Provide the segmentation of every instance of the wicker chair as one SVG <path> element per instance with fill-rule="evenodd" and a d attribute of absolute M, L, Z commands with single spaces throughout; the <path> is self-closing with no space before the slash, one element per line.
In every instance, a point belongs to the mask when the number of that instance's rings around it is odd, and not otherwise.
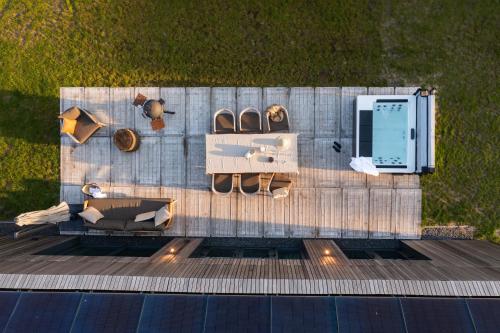
<path fill-rule="evenodd" d="M 274 173 L 268 185 L 267 192 L 276 199 L 281 198 L 287 197 L 292 186 L 292 182 L 286 174 L 278 174 Z"/>
<path fill-rule="evenodd" d="M 212 183 L 211 190 L 216 194 L 223 196 L 228 196 L 232 193 L 234 184 L 233 183 L 233 174 L 213 174 L 212 177 Z"/>
<path fill-rule="evenodd" d="M 96 131 L 105 126 L 105 125 L 97 120 L 94 115 L 87 111 L 83 109 L 73 106 L 61 114 L 58 118 L 61 119 L 61 126 L 65 119 L 72 120 L 76 120 L 76 126 L 74 131 L 72 134 L 66 133 L 75 142 L 80 144 L 84 144 Z"/>
<path fill-rule="evenodd" d="M 260 190 L 261 186 L 261 175 L 258 173 L 243 173 L 240 177 L 240 185 L 239 189 L 242 194 L 245 195 L 250 196 L 258 194 Z"/>
<path fill-rule="evenodd" d="M 240 133 L 250 134 L 257 133 L 262 133 L 262 128 L 261 113 L 257 109 L 249 107 L 241 111 L 239 118 L 239 129 Z"/>
<path fill-rule="evenodd" d="M 266 130 L 269 132 L 281 132 L 285 133 L 290 132 L 290 126 L 288 113 L 285 107 L 281 105 L 273 104 L 267 108 L 265 117 L 267 126 Z"/>
<path fill-rule="evenodd" d="M 216 134 L 227 134 L 236 132 L 236 122 L 234 113 L 228 109 L 219 109 L 214 115 L 213 132 Z"/>

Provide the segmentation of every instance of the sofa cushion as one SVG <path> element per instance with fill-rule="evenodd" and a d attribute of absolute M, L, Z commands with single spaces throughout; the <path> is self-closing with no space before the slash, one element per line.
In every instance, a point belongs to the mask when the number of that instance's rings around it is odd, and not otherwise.
<path fill-rule="evenodd" d="M 121 231 L 125 230 L 126 222 L 127 221 L 122 220 L 118 220 L 106 219 L 104 218 L 100 220 L 95 224 L 90 223 L 86 221 L 84 222 L 84 226 L 88 227 L 89 228 L 100 230 L 110 230 Z"/>
<path fill-rule="evenodd" d="M 157 211 L 156 212 L 154 220 L 154 225 L 157 226 L 158 226 L 167 222 L 170 217 L 170 213 L 167 208 L 167 206 L 164 206 Z"/>
<path fill-rule="evenodd" d="M 78 215 L 87 221 L 93 224 L 95 224 L 105 216 L 100 212 L 100 211 L 93 207 L 88 207 L 82 212 L 78 213 Z"/>
<path fill-rule="evenodd" d="M 61 130 L 62 133 L 70 134 L 73 135 L 75 131 L 77 123 L 77 120 L 67 119 L 63 119 L 63 124 Z"/>
<path fill-rule="evenodd" d="M 141 222 L 154 219 L 156 214 L 156 212 L 155 211 L 151 211 L 149 212 L 137 214 L 134 220 L 134 222 Z"/>
<path fill-rule="evenodd" d="M 136 222 L 133 220 L 128 220 L 125 229 L 127 231 L 161 231 L 165 230 L 165 226 L 166 225 L 162 224 L 156 227 L 155 226 L 153 221 Z"/>

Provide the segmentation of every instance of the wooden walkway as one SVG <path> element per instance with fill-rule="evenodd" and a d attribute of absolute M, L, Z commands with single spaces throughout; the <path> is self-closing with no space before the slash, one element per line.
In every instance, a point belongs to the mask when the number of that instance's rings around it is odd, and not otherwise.
<path fill-rule="evenodd" d="M 352 125 L 354 98 L 360 94 L 407 94 L 415 92 L 415 87 L 396 88 L 332 87 L 209 88 L 205 87 L 181 88 L 93 88 L 73 87 L 60 89 L 60 112 L 74 105 L 86 108 L 109 127 L 100 130 L 84 145 L 76 145 L 66 136 L 61 136 L 61 200 L 77 204 L 83 201 L 80 189 L 83 183 L 97 182 L 111 197 L 172 197 L 177 199 L 176 222 L 167 235 L 183 236 L 282 237 L 317 238 L 326 237 L 359 238 L 390 238 L 413 239 L 420 237 L 421 212 L 421 193 L 418 175 L 383 175 L 374 177 L 354 172 L 349 167 L 352 145 Z M 274 103 L 284 104 L 289 110 L 292 132 L 299 133 L 299 175 L 292 175 L 294 187 L 289 198 L 277 201 L 265 195 L 249 198 L 236 194 L 226 198 L 215 196 L 209 191 L 210 179 L 205 173 L 205 151 L 204 134 L 211 131 L 211 116 L 220 108 L 228 108 L 239 112 L 250 105 L 261 110 Z M 159 132 L 152 132 L 149 122 L 130 104 L 138 92 L 152 98 L 164 98 L 168 110 L 176 111 L 175 115 L 166 115 L 166 128 Z M 126 127 L 135 129 L 141 136 L 141 146 L 137 152 L 129 154 L 119 152 L 112 142 L 112 135 L 115 130 Z M 333 141 L 341 142 L 342 152 L 337 154 L 332 148 Z"/>
<path fill-rule="evenodd" d="M 67 240 L 71 236 L 52 236 L 14 241 L 6 237 L 0 237 L 0 289 L 67 290 L 124 291 L 187 293 L 248 294 L 383 295 L 458 296 L 500 296 L 500 247 L 483 241 L 435 241 L 409 240 L 404 242 L 431 259 L 422 261 L 382 260 L 348 260 L 332 240 L 303 240 L 310 259 L 301 260 L 226 258 L 188 258 L 203 239 L 192 239 L 175 256 L 169 253 L 169 248 L 178 246 L 186 238 L 176 238 L 150 258 L 112 257 L 41 256 L 32 254 Z M 324 249 L 330 249 L 331 255 L 323 256 Z"/>

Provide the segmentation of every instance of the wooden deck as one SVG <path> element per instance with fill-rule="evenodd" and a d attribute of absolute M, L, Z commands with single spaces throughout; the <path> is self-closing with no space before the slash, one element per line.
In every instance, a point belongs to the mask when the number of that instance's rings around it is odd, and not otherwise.
<path fill-rule="evenodd" d="M 0 289 L 132 291 L 185 293 L 254 294 L 379 295 L 462 296 L 500 296 L 500 247 L 483 241 L 433 241 L 409 240 L 403 241 L 431 259 L 422 261 L 382 260 L 348 260 L 332 240 L 303 240 L 310 259 L 298 260 L 215 258 L 192 259 L 188 257 L 203 239 L 192 239 L 174 256 L 167 251 L 185 240 L 177 237 L 150 258 L 112 257 L 40 256 L 32 254 L 67 240 L 72 236 L 44 236 L 36 240 L 28 239 L 15 241 L 6 237 L 0 237 Z M 331 255 L 323 256 L 324 249 L 330 249 Z"/>
<path fill-rule="evenodd" d="M 92 88 L 60 88 L 60 110 L 64 110 L 73 105 L 84 107 L 96 115 L 99 120 L 109 126 L 99 131 L 85 145 L 76 145 L 66 136 L 61 136 L 61 200 L 77 204 L 83 201 L 80 189 L 83 183 L 97 182 L 111 197 L 172 197 L 178 200 L 176 224 L 167 234 L 177 236 L 288 237 L 311 238 L 332 237 L 355 238 L 388 238 L 415 239 L 420 237 L 421 211 L 421 194 L 418 175 L 383 175 L 374 177 L 354 172 L 349 167 L 352 145 L 352 118 L 354 98 L 359 94 L 407 94 L 416 91 L 415 87 L 398 88 L 388 87 L 329 87 L 211 88 L 205 87 L 183 88 Z M 261 110 L 274 103 L 284 104 L 289 110 L 292 132 L 299 133 L 299 175 L 292 175 L 294 187 L 289 197 L 278 201 L 263 195 L 249 198 L 236 194 L 227 198 L 216 197 L 209 191 L 210 179 L 205 173 L 205 151 L 204 134 L 211 131 L 211 117 L 216 110 L 225 107 L 239 112 L 250 105 Z M 164 98 L 168 110 L 176 111 L 175 115 L 166 115 L 166 128 L 159 132 L 152 132 L 149 122 L 130 104 L 137 92 L 152 98 Z M 141 136 L 141 146 L 137 152 L 129 154 L 118 151 L 110 138 L 115 130 L 126 127 L 135 129 Z M 342 153 L 336 153 L 332 148 L 333 141 L 342 143 Z"/>

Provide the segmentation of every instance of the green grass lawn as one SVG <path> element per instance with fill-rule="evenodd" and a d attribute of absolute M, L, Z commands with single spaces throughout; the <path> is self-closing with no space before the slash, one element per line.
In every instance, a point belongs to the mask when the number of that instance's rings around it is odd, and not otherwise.
<path fill-rule="evenodd" d="M 496 1 L 462 1 L 446 0 L 426 1 L 249 1 L 244 4 L 234 1 L 101 1 L 56 0 L 40 1 L 0 0 L 0 219 L 9 219 L 23 211 L 44 208 L 59 201 L 59 141 L 56 117 L 59 111 L 59 86 L 137 86 L 141 85 L 184 86 L 277 86 L 393 86 L 412 85 L 437 86 L 439 91 L 439 113 L 437 117 L 437 172 L 422 178 L 424 219 L 426 224 L 469 224 L 477 226 L 481 237 L 495 240 L 495 230 L 499 228 L 500 177 L 498 152 L 500 132 L 498 77 L 500 4 Z"/>

